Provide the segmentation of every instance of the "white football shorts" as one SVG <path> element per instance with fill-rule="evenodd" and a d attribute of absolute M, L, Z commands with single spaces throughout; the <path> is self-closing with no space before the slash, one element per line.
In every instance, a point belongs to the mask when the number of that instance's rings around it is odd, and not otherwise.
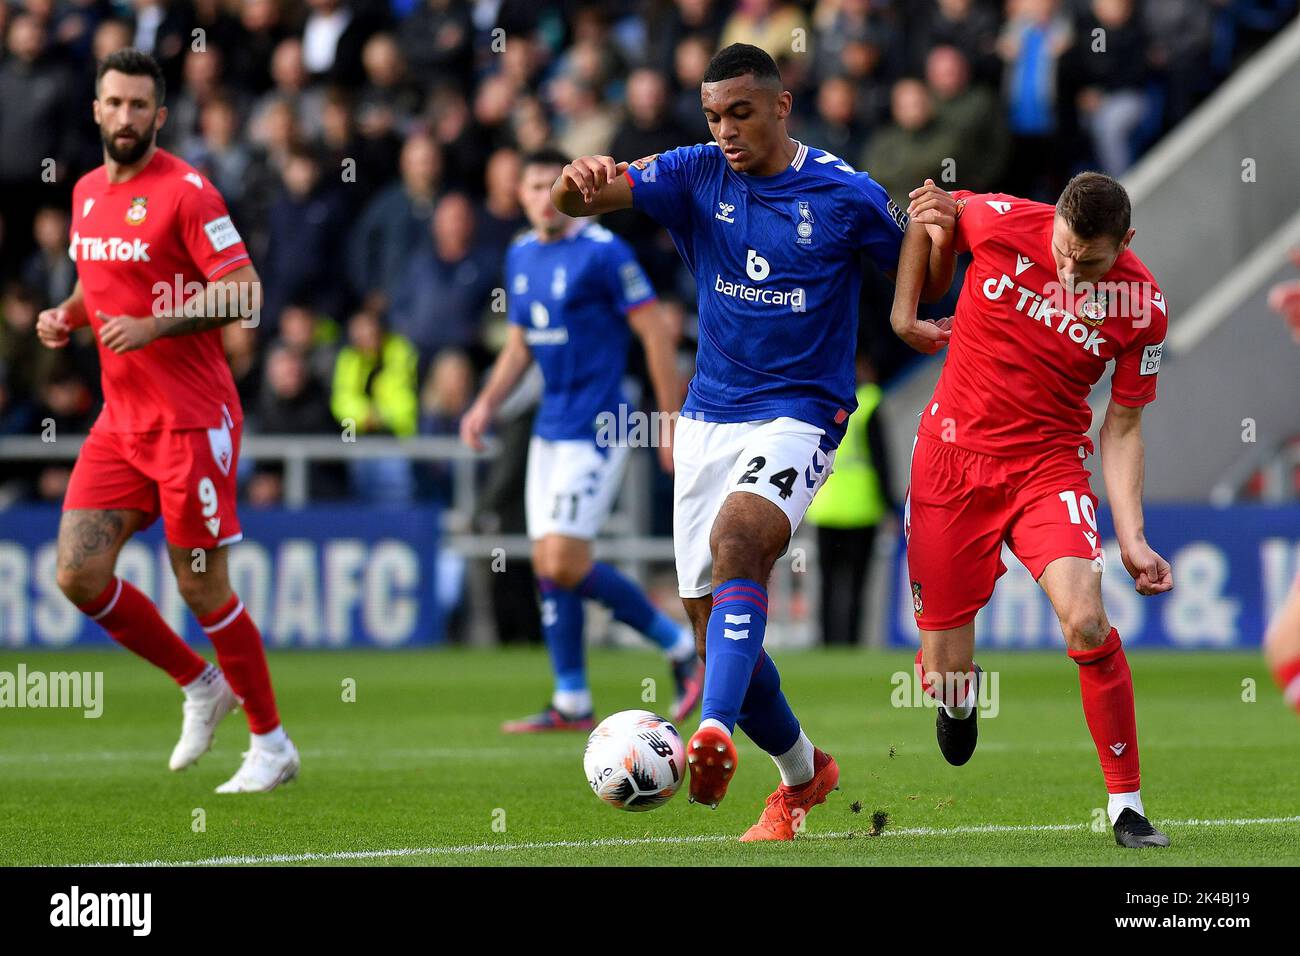
<path fill-rule="evenodd" d="M 710 534 L 714 522 L 727 496 L 735 491 L 756 494 L 778 506 L 788 519 L 791 535 L 799 526 L 815 494 L 832 471 L 835 449 L 823 448 L 823 429 L 789 417 L 742 423 L 710 423 L 683 416 L 677 422 L 674 437 L 674 549 L 681 597 L 705 597 L 712 592 Z"/>
<path fill-rule="evenodd" d="M 527 534 L 533 541 L 552 534 L 587 540 L 595 538 L 612 509 L 624 471 L 628 450 L 626 446 L 599 447 L 594 440 L 552 440 L 533 435 L 530 441 L 525 480 L 525 495 Z"/>

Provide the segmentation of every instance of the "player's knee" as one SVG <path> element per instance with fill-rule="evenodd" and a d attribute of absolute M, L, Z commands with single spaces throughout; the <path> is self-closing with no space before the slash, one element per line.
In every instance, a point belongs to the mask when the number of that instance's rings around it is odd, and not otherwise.
<path fill-rule="evenodd" d="M 229 588 L 222 582 L 202 574 L 184 574 L 177 578 L 178 590 L 187 606 L 197 615 L 210 613 L 220 607 L 229 598 Z"/>
<path fill-rule="evenodd" d="M 73 569 L 59 566 L 56 573 L 56 581 L 62 593 L 72 602 L 78 605 L 87 604 L 103 593 L 112 579 L 112 571 L 98 568 L 83 568 Z"/>
<path fill-rule="evenodd" d="M 583 581 L 589 569 L 564 562 L 553 562 L 548 568 L 548 573 L 542 575 L 563 589 L 570 590 L 577 588 Z"/>
<path fill-rule="evenodd" d="M 766 583 L 774 560 L 757 548 L 751 536 L 733 532 L 715 533 L 711 542 L 715 581 L 724 581 L 740 578 Z"/>
<path fill-rule="evenodd" d="M 1110 626 L 1103 611 L 1099 608 L 1090 608 L 1086 607 L 1071 610 L 1061 617 L 1061 625 L 1067 647 L 1072 650 L 1089 650 L 1100 646 L 1109 634 Z"/>

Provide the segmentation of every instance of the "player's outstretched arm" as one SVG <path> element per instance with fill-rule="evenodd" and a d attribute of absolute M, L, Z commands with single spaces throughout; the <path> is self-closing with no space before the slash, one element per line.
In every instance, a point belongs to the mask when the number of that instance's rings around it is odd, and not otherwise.
<path fill-rule="evenodd" d="M 1136 590 L 1143 595 L 1152 595 L 1172 589 L 1174 583 L 1170 564 L 1149 546 L 1145 538 L 1142 499 L 1144 475 L 1144 447 L 1141 428 L 1142 407 L 1128 407 L 1111 399 L 1100 432 L 1102 469 L 1123 563 L 1134 580 Z"/>
<path fill-rule="evenodd" d="M 483 435 L 487 432 L 498 409 L 512 391 L 533 360 L 533 356 L 525 338 L 525 330 L 520 326 L 511 324 L 509 328 L 507 341 L 489 373 L 487 381 L 479 396 L 462 417 L 460 425 L 460 435 L 465 444 L 477 451 L 484 450 Z"/>
<path fill-rule="evenodd" d="M 658 432 L 658 455 L 661 467 L 670 474 L 673 470 L 672 445 L 674 414 L 680 411 L 683 398 L 683 389 L 676 365 L 676 351 L 679 335 L 662 306 L 656 301 L 650 301 L 628 312 L 628 323 L 641 340 L 645 352 L 647 367 L 663 423 Z"/>
<path fill-rule="evenodd" d="M 898 268 L 895 277 L 895 293 L 891 315 L 891 325 L 896 335 L 913 348 L 924 354 L 932 354 L 945 347 L 951 335 L 949 319 L 939 323 L 918 320 L 917 308 L 927 281 L 932 244 L 924 224 L 909 221 L 900 252 Z"/>
<path fill-rule="evenodd" d="M 623 175 L 629 166 L 627 162 L 616 162 L 611 156 L 583 156 L 565 166 L 553 186 L 551 193 L 553 203 L 558 210 L 571 217 L 585 217 L 632 207 L 631 186 Z"/>

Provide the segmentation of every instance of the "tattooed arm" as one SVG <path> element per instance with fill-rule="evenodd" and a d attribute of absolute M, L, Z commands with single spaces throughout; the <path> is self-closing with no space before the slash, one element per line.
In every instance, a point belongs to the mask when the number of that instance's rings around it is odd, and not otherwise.
<path fill-rule="evenodd" d="M 262 304 L 261 283 L 252 264 L 234 270 L 219 279 L 208 283 L 204 289 L 182 304 L 180 309 L 142 317 L 98 315 L 103 323 L 99 330 L 100 341 L 110 350 L 121 353 L 144 347 L 156 338 L 183 335 L 218 328 L 236 320 L 255 318 Z"/>

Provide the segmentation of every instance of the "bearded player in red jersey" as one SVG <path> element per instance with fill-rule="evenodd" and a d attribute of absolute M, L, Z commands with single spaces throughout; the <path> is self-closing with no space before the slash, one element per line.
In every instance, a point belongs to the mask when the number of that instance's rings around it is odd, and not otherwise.
<path fill-rule="evenodd" d="M 210 748 L 218 721 L 242 702 L 253 739 L 239 770 L 217 793 L 267 791 L 295 777 L 299 755 L 280 724 L 260 633 L 228 583 L 227 545 L 242 539 L 235 503 L 242 412 L 221 344 L 220 325 L 253 315 L 260 303 L 260 282 L 220 194 L 207 179 L 154 143 L 166 117 L 162 73 L 152 57 L 129 48 L 108 56 L 98 69 L 93 112 L 103 140 L 105 164 L 80 179 L 74 187 L 70 250 L 79 278 L 69 299 L 39 315 L 37 333 L 49 348 L 64 347 L 72 329 L 90 324 L 98 339 L 105 404 L 77 458 L 65 498 L 58 538 L 57 581 L 64 594 L 119 643 L 166 672 L 185 692 L 182 733 L 169 761 L 172 771 L 187 768 Z M 127 539 L 161 514 L 179 591 L 214 645 L 220 669 L 206 662 L 170 628 L 147 597 L 114 573 L 118 553 Z"/>
<path fill-rule="evenodd" d="M 1082 173 L 1070 182 L 1054 207 L 1004 194 L 946 193 L 930 182 L 912 193 L 911 214 L 927 228 L 913 232 L 901 253 L 892 320 L 897 335 L 924 352 L 950 346 L 933 398 L 921 413 L 905 516 L 911 591 L 922 645 L 916 662 L 927 690 L 938 699 L 937 734 L 942 755 L 953 765 L 965 764 L 975 749 L 979 669 L 973 661 L 974 619 L 1005 569 L 999 556 L 1004 541 L 1044 589 L 1058 617 L 1070 656 L 1078 666 L 1084 715 L 1098 752 L 1109 796 L 1108 813 L 1117 842 L 1124 847 L 1168 846 L 1168 838 L 1148 822 L 1142 805 L 1132 679 L 1119 634 L 1106 618 L 1101 591 L 1102 558 L 1093 492 L 1083 462 L 1091 452 L 1089 392 L 1112 360 L 1115 364 L 1109 405 L 1100 432 L 1102 468 L 1123 563 L 1143 596 L 1172 589 L 1171 566 L 1145 541 L 1142 511 L 1143 454 L 1141 410 L 1154 399 L 1167 320 L 1165 302 L 1150 273 L 1130 248 L 1130 200 L 1119 182 L 1098 173 Z M 950 257 L 959 251 L 973 254 L 953 318 L 936 324 L 917 322 L 916 306 L 930 256 Z M 957 216 L 948 230 L 932 223 L 937 214 Z"/>

